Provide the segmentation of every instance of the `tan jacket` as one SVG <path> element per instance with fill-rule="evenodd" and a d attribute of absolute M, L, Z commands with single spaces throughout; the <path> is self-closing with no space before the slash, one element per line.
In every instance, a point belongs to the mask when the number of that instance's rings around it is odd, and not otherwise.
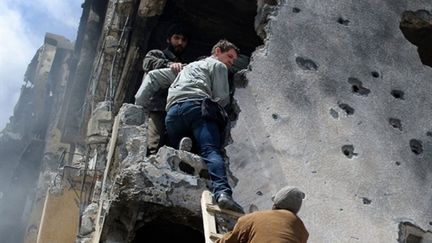
<path fill-rule="evenodd" d="M 287 210 L 269 210 L 265 211 L 259 211 L 240 217 L 237 223 L 232 231 L 225 234 L 222 239 L 215 242 L 217 243 L 306 243 L 309 235 L 301 219 L 291 212 Z"/>

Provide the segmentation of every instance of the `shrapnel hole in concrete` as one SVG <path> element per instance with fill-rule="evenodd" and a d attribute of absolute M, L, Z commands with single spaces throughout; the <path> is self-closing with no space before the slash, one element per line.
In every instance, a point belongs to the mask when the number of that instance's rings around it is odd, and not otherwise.
<path fill-rule="evenodd" d="M 292 9 L 293 13 L 298 13 L 302 10 L 296 7 L 295 7 Z"/>
<path fill-rule="evenodd" d="M 401 120 L 396 118 L 389 118 L 388 121 L 390 125 L 394 128 L 399 129 L 401 131 L 403 130 Z"/>
<path fill-rule="evenodd" d="M 348 26 L 350 22 L 349 20 L 342 17 L 339 17 L 337 20 L 338 23 L 342 25 Z"/>
<path fill-rule="evenodd" d="M 429 43 L 432 43 L 432 15 L 430 11 L 424 10 L 419 10 L 415 11 L 405 11 L 402 15 L 401 21 L 399 26 L 403 34 L 408 41 L 417 46 L 417 49 L 421 62 L 425 65 L 432 67 L 432 45 Z"/>
<path fill-rule="evenodd" d="M 307 58 L 301 57 L 296 57 L 295 61 L 296 61 L 297 64 L 301 69 L 306 70 L 316 71 L 318 69 L 318 65 L 312 60 Z"/>
<path fill-rule="evenodd" d="M 275 113 L 273 113 L 272 116 L 273 119 L 276 120 L 279 118 L 279 115 Z"/>
<path fill-rule="evenodd" d="M 338 112 L 332 108 L 329 110 L 330 115 L 335 119 L 337 119 L 339 116 Z"/>
<path fill-rule="evenodd" d="M 352 157 L 359 155 L 356 153 L 354 153 L 354 146 L 350 144 L 348 145 L 343 145 L 341 149 L 343 154 L 347 157 L 351 159 L 352 158 L 354 158 Z"/>
<path fill-rule="evenodd" d="M 432 137 L 432 131 L 428 131 L 427 133 L 426 131 L 426 136 Z"/>
<path fill-rule="evenodd" d="M 404 92 L 400 90 L 393 90 L 392 89 L 391 94 L 394 98 L 404 100 Z"/>
<path fill-rule="evenodd" d="M 380 76 L 378 72 L 376 71 L 372 71 L 371 73 L 372 77 L 377 78 L 381 77 Z"/>
<path fill-rule="evenodd" d="M 340 103 L 338 104 L 341 109 L 345 111 L 347 115 L 353 115 L 355 111 L 356 110 L 347 104 L 343 103 Z"/>
<path fill-rule="evenodd" d="M 139 243 L 146 242 L 150 243 L 169 242 L 179 242 L 200 243 L 204 242 L 204 237 L 201 232 L 187 226 L 181 224 L 171 223 L 162 223 L 150 224 L 142 227 L 136 231 L 136 236 L 132 243 Z"/>
<path fill-rule="evenodd" d="M 353 77 L 349 77 L 351 78 L 348 78 L 348 84 L 349 82 L 352 86 L 352 92 L 358 95 L 364 96 L 368 96 L 368 95 L 370 92 L 370 90 L 364 87 L 363 86 L 362 82 L 358 79 Z"/>
<path fill-rule="evenodd" d="M 423 146 L 422 141 L 415 139 L 411 139 L 409 143 L 411 150 L 414 154 L 418 155 L 423 153 Z"/>
<path fill-rule="evenodd" d="M 401 162 L 397 161 L 394 163 L 398 166 L 402 165 L 401 164 Z"/>
<path fill-rule="evenodd" d="M 372 200 L 368 199 L 370 198 L 362 197 L 362 201 L 364 205 L 368 205 L 371 204 Z"/>

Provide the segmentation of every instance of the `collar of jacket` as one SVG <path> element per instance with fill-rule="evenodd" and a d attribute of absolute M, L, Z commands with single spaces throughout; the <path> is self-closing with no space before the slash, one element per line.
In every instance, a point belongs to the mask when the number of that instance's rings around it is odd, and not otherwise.
<path fill-rule="evenodd" d="M 163 50 L 163 52 L 167 59 L 169 59 L 171 61 L 178 61 L 179 59 L 178 57 L 167 48 Z"/>

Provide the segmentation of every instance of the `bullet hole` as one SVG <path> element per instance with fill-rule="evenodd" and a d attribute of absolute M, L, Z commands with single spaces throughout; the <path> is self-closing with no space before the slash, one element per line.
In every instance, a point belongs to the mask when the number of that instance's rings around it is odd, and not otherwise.
<path fill-rule="evenodd" d="M 432 137 L 432 131 L 428 131 L 426 134 L 426 136 Z"/>
<path fill-rule="evenodd" d="M 335 111 L 332 107 L 329 112 L 331 116 L 335 119 L 338 119 L 339 115 L 337 111 Z"/>
<path fill-rule="evenodd" d="M 401 164 L 401 162 L 397 161 L 395 162 L 396 166 L 400 166 Z"/>
<path fill-rule="evenodd" d="M 302 10 L 296 7 L 295 7 L 292 9 L 293 13 L 298 13 Z"/>
<path fill-rule="evenodd" d="M 345 111 L 347 115 L 353 115 L 355 110 L 355 109 L 348 105 L 349 104 L 342 103 L 340 103 L 338 104 L 341 109 Z"/>
<path fill-rule="evenodd" d="M 259 196 L 263 196 L 263 193 L 261 191 L 257 191 L 256 194 Z"/>
<path fill-rule="evenodd" d="M 311 171 L 311 173 L 315 173 L 314 174 L 318 172 L 314 170 L 315 171 Z"/>
<path fill-rule="evenodd" d="M 428 223 L 430 224 L 428 225 L 431 225 L 432 227 L 432 221 Z"/>
<path fill-rule="evenodd" d="M 351 159 L 352 158 L 354 158 L 352 157 L 359 155 L 356 153 L 354 153 L 354 146 L 352 145 L 343 145 L 341 149 L 343 154 L 347 157 Z"/>
<path fill-rule="evenodd" d="M 348 81 L 352 86 L 352 92 L 358 95 L 364 96 L 368 96 L 368 95 L 370 92 L 370 90 L 362 86 L 362 82 L 356 78 L 350 77 L 348 80 Z"/>
<path fill-rule="evenodd" d="M 297 57 L 296 60 L 297 65 L 301 68 L 301 69 L 306 70 L 316 71 L 318 69 L 318 65 L 313 61 L 309 59 L 300 57 Z"/>
<path fill-rule="evenodd" d="M 409 143 L 410 145 L 411 150 L 414 154 L 418 155 L 423 153 L 423 146 L 421 141 L 420 140 L 412 139 L 411 139 Z"/>
<path fill-rule="evenodd" d="M 380 76 L 378 72 L 376 71 L 372 71 L 371 74 L 374 78 L 379 78 Z"/>
<path fill-rule="evenodd" d="M 279 118 L 279 115 L 275 113 L 273 113 L 272 116 L 273 119 L 276 120 Z"/>
<path fill-rule="evenodd" d="M 255 212 L 260 210 L 259 209 L 255 204 L 251 204 L 249 207 L 249 213 Z"/>
<path fill-rule="evenodd" d="M 347 19 L 342 18 L 344 17 L 339 17 L 337 21 L 338 23 L 343 25 L 348 26 L 348 24 L 351 22 Z"/>
<path fill-rule="evenodd" d="M 393 90 L 392 89 L 391 94 L 394 98 L 404 100 L 404 92 L 400 90 Z"/>
<path fill-rule="evenodd" d="M 369 199 L 365 197 L 363 197 L 362 200 L 364 205 L 368 205 L 371 204 L 372 201 Z"/>
<path fill-rule="evenodd" d="M 399 129 L 401 131 L 403 130 L 401 122 L 401 120 L 396 118 L 389 118 L 388 121 L 390 125 L 394 128 Z"/>
<path fill-rule="evenodd" d="M 339 211 L 343 211 L 343 208 L 340 208 Z"/>
<path fill-rule="evenodd" d="M 195 170 L 194 169 L 193 167 L 186 163 L 182 161 L 179 164 L 179 169 L 184 172 L 190 175 L 194 175 Z"/>

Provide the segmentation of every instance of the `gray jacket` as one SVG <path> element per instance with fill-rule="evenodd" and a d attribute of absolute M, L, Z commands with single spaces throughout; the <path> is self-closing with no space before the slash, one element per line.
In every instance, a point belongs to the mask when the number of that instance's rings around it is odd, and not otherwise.
<path fill-rule="evenodd" d="M 230 101 L 228 77 L 228 70 L 225 64 L 224 64 L 212 56 L 202 60 L 191 63 L 184 67 L 183 69 L 176 78 L 170 87 L 168 92 L 167 105 L 167 110 L 175 103 L 185 100 L 192 99 L 199 99 L 210 98 L 214 101 L 219 103 L 224 108 Z"/>

